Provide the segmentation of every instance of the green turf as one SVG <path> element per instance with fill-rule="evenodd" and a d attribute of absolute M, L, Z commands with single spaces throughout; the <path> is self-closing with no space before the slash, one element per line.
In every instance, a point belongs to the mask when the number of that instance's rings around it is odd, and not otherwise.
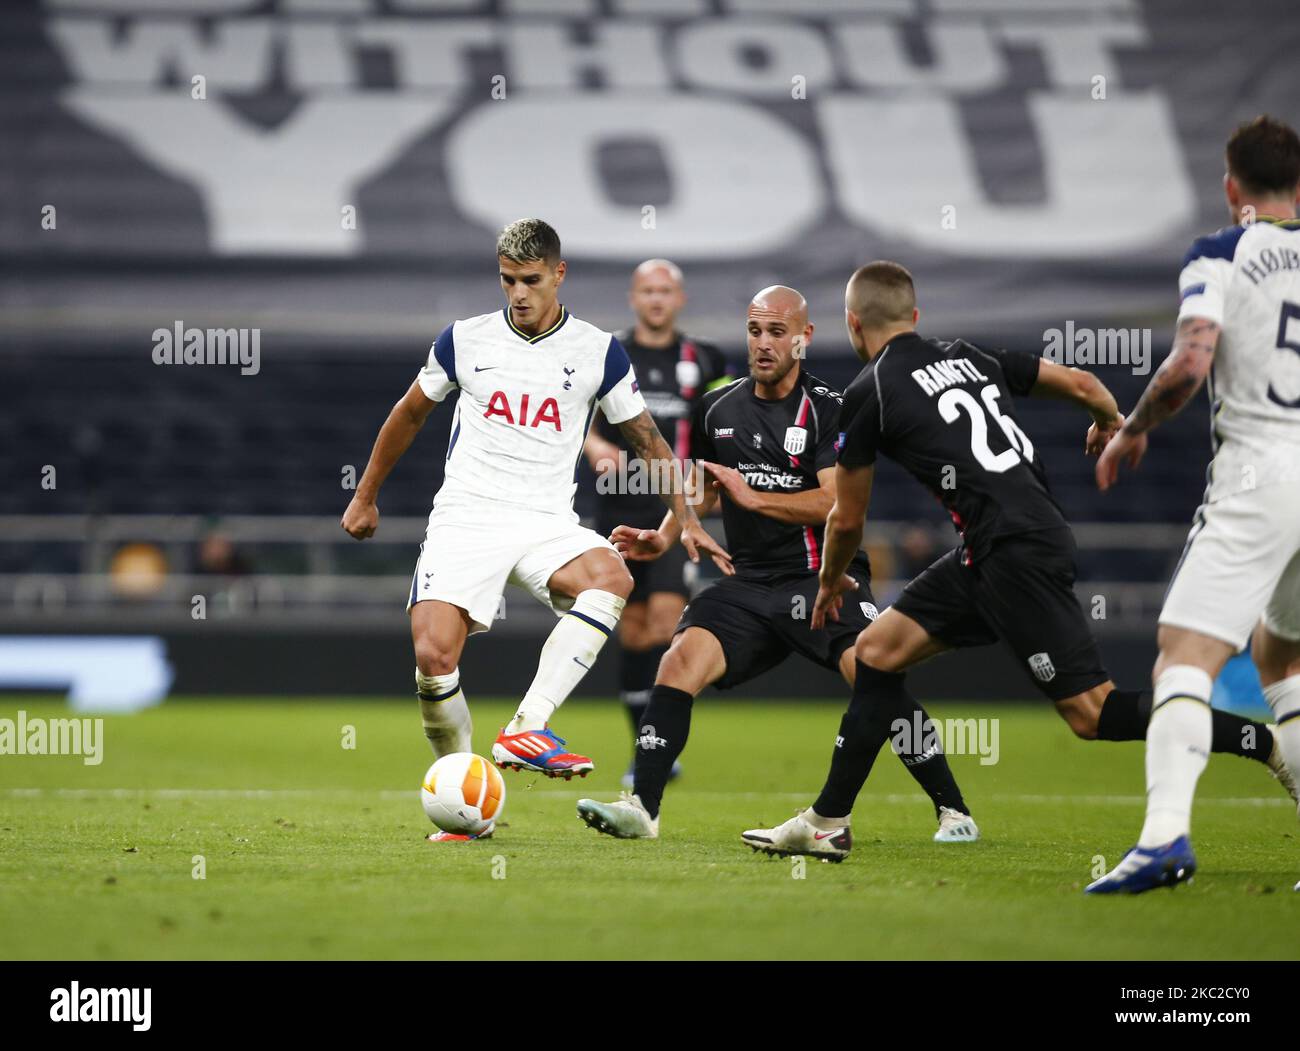
<path fill-rule="evenodd" d="M 669 790 L 659 842 L 624 842 L 597 835 L 575 817 L 578 796 L 612 797 L 629 753 L 625 720 L 616 705 L 574 701 L 560 713 L 556 727 L 599 764 L 591 779 L 564 784 L 508 773 L 504 826 L 490 842 L 430 847 L 416 789 L 430 758 L 413 700 L 171 701 L 157 710 L 106 719 L 104 762 L 92 768 L 75 757 L 0 756 L 0 957 L 21 958 L 1297 958 L 1300 923 L 1300 854 L 1295 810 L 1259 764 L 1216 755 L 1202 780 L 1195 820 L 1201 872 L 1193 885 L 1131 899 L 1089 899 L 1081 893 L 1099 852 L 1112 864 L 1135 837 L 1142 817 L 1142 747 L 1076 741 L 1054 715 L 1038 706 L 932 706 L 936 716 L 993 714 L 1000 718 L 1000 762 L 986 767 L 970 756 L 952 762 L 985 835 L 975 846 L 936 846 L 931 810 L 897 761 L 885 752 L 855 813 L 856 847 L 840 866 L 759 857 L 738 842 L 742 828 L 782 821 L 820 787 L 841 703 L 748 704 L 705 697 L 698 705 L 683 780 Z M 506 707 L 475 699 L 477 749 L 485 752 Z M 67 715 L 63 704 L 8 697 L 0 717 Z M 192 878 L 195 854 L 205 858 L 206 880 Z M 348 725 L 356 728 L 356 749 L 340 747 Z"/>

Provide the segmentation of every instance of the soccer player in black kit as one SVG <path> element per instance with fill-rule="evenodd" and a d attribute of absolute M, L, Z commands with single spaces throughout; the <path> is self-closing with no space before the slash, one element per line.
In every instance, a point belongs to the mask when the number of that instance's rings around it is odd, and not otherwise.
<path fill-rule="evenodd" d="M 635 316 L 635 326 L 616 335 L 631 361 L 648 411 L 682 463 L 690 458 L 689 427 L 691 409 L 708 390 L 731 381 L 724 357 L 715 346 L 679 332 L 676 321 L 686 301 L 681 270 L 667 259 L 648 259 L 633 270 L 628 302 Z M 634 739 L 650 695 L 659 662 L 666 650 L 690 593 L 685 574 L 689 560 L 683 547 L 675 544 L 659 560 L 628 563 L 635 584 L 617 628 L 620 647 L 620 693 L 631 722 Z M 625 469 L 628 455 L 622 435 L 598 413 L 583 449 L 598 479 L 597 531 L 607 536 L 620 523 L 650 529 L 660 522 L 663 504 L 656 492 L 634 492 L 616 482 L 632 476 Z M 631 788 L 633 770 L 629 767 L 623 783 Z"/>
<path fill-rule="evenodd" d="M 846 320 L 854 350 L 868 363 L 845 393 L 834 505 L 826 522 L 826 543 L 811 623 L 814 632 L 844 616 L 840 576 L 857 556 L 878 452 L 893 458 L 932 492 L 949 511 L 963 542 L 907 584 L 897 601 L 860 634 L 853 652 L 857 663 L 852 698 L 841 723 L 827 782 L 813 806 L 776 828 L 745 831 L 741 839 L 758 851 L 842 860 L 851 848 L 850 813 L 878 753 L 897 720 L 908 720 L 915 704 L 905 685 L 906 669 L 946 649 L 1004 642 L 1079 738 L 1133 741 L 1144 737 L 1151 708 L 1151 693 L 1121 690 L 1110 681 L 1074 589 L 1076 544 L 1049 487 L 1040 457 L 1013 415 L 1011 396 L 1031 395 L 1072 401 L 1092 415 L 1085 451 L 1096 456 L 1124 423 L 1112 395 L 1093 375 L 1022 352 L 983 350 L 961 340 L 948 343 L 920 337 L 914 326 L 919 316 L 911 274 L 896 263 L 876 262 L 857 270 L 846 289 Z M 1214 749 L 1268 762 L 1273 740 L 1268 728 L 1222 711 L 1214 711 Z"/>
<path fill-rule="evenodd" d="M 875 615 L 866 556 L 857 551 L 836 577 L 853 594 L 840 619 L 813 633 L 807 628 L 822 562 L 824 520 L 834 499 L 835 443 L 839 429 L 840 395 L 801 367 L 813 330 L 802 295 L 792 289 L 775 285 L 758 293 L 750 304 L 747 321 L 750 376 L 705 395 L 692 414 L 692 487 L 709 480 L 699 514 L 723 497 L 723 516 L 733 573 L 702 592 L 685 610 L 659 672 L 638 732 L 633 792 L 610 804 L 584 798 L 577 803 L 579 816 L 595 829 L 620 838 L 654 838 L 658 836 L 660 803 L 673 764 L 686 743 L 693 699 L 707 684 L 730 688 L 761 675 L 794 652 L 853 681 L 852 647 L 858 634 Z M 928 740 L 899 750 L 901 760 L 933 801 L 940 825 L 937 842 L 970 842 L 979 837 L 941 749 Z M 656 530 L 619 526 L 609 538 L 630 561 L 657 558 L 675 544 L 677 531 L 669 517 Z M 929 716 L 915 703 L 907 716 L 925 726 Z"/>

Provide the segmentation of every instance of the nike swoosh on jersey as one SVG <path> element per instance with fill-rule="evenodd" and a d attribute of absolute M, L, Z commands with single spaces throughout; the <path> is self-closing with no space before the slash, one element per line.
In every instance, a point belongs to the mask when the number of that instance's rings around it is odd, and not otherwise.
<path fill-rule="evenodd" d="M 492 370 L 498 368 L 498 366 L 480 367 L 476 365 L 474 368 L 475 372 L 487 371 Z"/>

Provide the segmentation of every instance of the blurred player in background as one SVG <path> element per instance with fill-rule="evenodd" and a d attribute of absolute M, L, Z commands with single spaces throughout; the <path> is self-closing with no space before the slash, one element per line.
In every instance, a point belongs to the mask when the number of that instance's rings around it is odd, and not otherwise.
<path fill-rule="evenodd" d="M 567 271 L 556 232 L 540 219 L 522 219 L 502 229 L 497 242 L 499 278 L 508 305 L 503 310 L 452 323 L 437 337 L 424 368 L 385 421 L 341 526 L 357 540 L 372 536 L 378 525 L 377 499 L 380 487 L 436 405 L 455 389 L 460 391 L 446 454 L 445 479 L 435 498 L 408 600 L 416 659 L 416 682 L 425 732 L 436 756 L 472 750 L 470 717 L 457 664 L 467 636 L 491 628 L 507 582 L 519 586 L 555 611 L 559 619 L 542 649 L 538 670 L 513 719 L 496 737 L 491 758 L 501 766 L 568 778 L 592 770 L 592 759 L 569 751 L 547 722 L 589 669 L 621 615 L 633 583 L 619 554 L 603 536 L 581 526 L 573 509 L 576 468 L 591 417 L 597 405 L 645 462 L 675 466 L 671 451 L 646 409 L 627 353 L 616 338 L 569 314 L 557 297 Z M 686 499 L 677 468 L 662 498 L 681 526 L 689 555 L 705 550 L 729 570 L 726 553 L 706 534 Z M 442 833 L 434 839 L 464 838 Z"/>
<path fill-rule="evenodd" d="M 1300 137 L 1283 122 L 1263 116 L 1238 128 L 1227 143 L 1224 188 L 1233 225 L 1195 241 L 1185 257 L 1179 283 L 1181 302 L 1174 345 L 1131 415 L 1096 465 L 1097 483 L 1103 491 L 1115 483 L 1121 463 L 1137 468 L 1147 448 L 1147 433 L 1182 409 L 1208 378 L 1212 419 L 1210 480 L 1159 616 L 1158 658 L 1153 671 L 1154 699 L 1146 746 L 1147 812 L 1137 843 L 1113 870 L 1086 888 L 1092 893 L 1139 892 L 1189 879 L 1197 867 L 1189 836 L 1195 785 L 1207 761 L 1213 733 L 1212 685 L 1226 661 L 1249 644 L 1275 719 L 1272 735 L 1292 774 L 1300 770 L 1300 222 L 1295 218 L 1300 189 Z"/>
<path fill-rule="evenodd" d="M 696 456 L 691 479 L 702 469 L 714 480 L 701 510 L 721 497 L 728 545 L 737 572 L 705 589 L 685 610 L 662 664 L 638 732 L 633 793 L 609 804 L 586 798 L 577 802 L 579 816 L 597 830 L 620 838 L 657 838 L 661 800 L 673 766 L 687 741 L 694 697 L 710 683 L 726 690 L 756 678 L 795 653 L 854 682 L 853 644 L 860 630 L 876 615 L 866 554 L 856 552 L 843 583 L 855 591 L 842 619 L 812 633 L 806 628 L 818 580 L 826 515 L 835 499 L 835 443 L 839 428 L 840 394 L 803 369 L 802 360 L 814 334 L 804 297 L 790 287 L 774 286 L 759 291 L 750 304 L 747 323 L 750 376 L 706 395 L 693 409 L 691 447 Z M 936 842 L 973 842 L 979 835 L 939 745 L 927 728 L 911 743 L 898 739 L 900 759 L 932 800 L 939 823 Z M 669 515 L 657 529 L 620 525 L 611 537 L 631 563 L 660 558 L 675 545 L 678 529 Z M 915 703 L 906 714 L 907 726 L 931 727 L 925 710 Z"/>
<path fill-rule="evenodd" d="M 908 719 L 916 703 L 904 683 L 909 668 L 947 649 L 1004 643 L 1077 736 L 1085 739 L 1134 740 L 1145 736 L 1151 694 L 1117 688 L 1109 678 L 1075 591 L 1074 537 L 1050 491 L 1041 458 L 1014 416 L 1012 397 L 1029 395 L 1071 402 L 1093 417 L 1084 450 L 1097 455 L 1123 422 L 1112 395 L 1094 375 L 1025 352 L 983 350 L 961 340 L 947 343 L 921 337 L 914 328 L 919 316 L 911 274 L 894 262 L 875 262 L 857 270 L 846 288 L 846 317 L 851 344 L 867 365 L 844 395 L 834 506 L 827 521 L 825 551 L 811 624 L 815 630 L 841 614 L 841 576 L 859 547 L 878 453 L 891 457 L 931 491 L 948 510 L 963 541 L 905 586 L 897 601 L 857 637 L 853 696 L 841 723 L 828 778 L 814 805 L 776 828 L 748 830 L 741 837 L 758 851 L 842 859 L 851 850 L 851 809 L 895 720 Z M 1227 712 L 1215 712 L 1214 748 L 1266 762 L 1274 752 L 1268 728 Z"/>
<path fill-rule="evenodd" d="M 689 460 L 689 415 L 694 405 L 706 391 L 730 381 L 722 354 L 715 346 L 684 335 L 676 326 L 686 298 L 680 269 L 668 259 L 650 259 L 640 264 L 632 274 L 628 301 L 636 320 L 632 328 L 616 334 L 631 360 L 645 404 L 661 433 L 668 438 L 679 461 Z M 684 575 L 688 559 L 683 547 L 674 544 L 658 560 L 629 562 L 634 585 L 619 624 L 620 664 L 620 694 L 631 722 L 634 738 L 646 708 L 657 670 L 691 591 Z M 627 446 L 618 429 L 598 410 L 583 450 L 598 478 L 597 530 L 606 537 L 620 524 L 649 529 L 659 525 L 664 505 L 654 492 L 628 491 Z M 623 780 L 631 788 L 631 766 Z"/>

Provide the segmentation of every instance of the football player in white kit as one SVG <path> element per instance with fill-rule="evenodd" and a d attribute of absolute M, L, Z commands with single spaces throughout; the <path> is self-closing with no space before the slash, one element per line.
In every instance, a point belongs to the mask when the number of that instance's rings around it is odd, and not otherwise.
<path fill-rule="evenodd" d="M 581 680 L 617 624 L 633 581 L 620 555 L 604 537 L 581 526 L 573 509 L 577 466 L 596 405 L 620 430 L 637 457 L 665 479 L 663 498 L 683 527 L 682 541 L 693 561 L 705 550 L 728 573 L 730 557 L 703 529 L 687 497 L 679 466 L 646 409 L 626 351 L 612 335 L 572 316 L 557 299 L 566 271 L 556 231 L 539 219 L 521 219 L 504 228 L 497 239 L 499 278 L 508 303 L 504 310 L 454 322 L 437 337 L 424 368 L 383 425 L 341 526 L 357 540 L 373 536 L 379 522 L 378 490 L 435 406 L 454 390 L 460 390 L 446 455 L 444 483 L 437 493 L 413 579 L 409 602 L 422 721 L 435 756 L 471 750 L 471 721 L 457 668 L 467 635 L 490 630 L 507 582 L 522 588 L 556 612 L 559 620 L 542 649 L 538 670 L 514 717 L 495 740 L 491 756 L 499 766 L 567 778 L 593 770 L 591 758 L 565 750 L 565 743 L 548 726 L 548 719 Z M 430 839 L 466 839 L 443 833 Z"/>
<path fill-rule="evenodd" d="M 1182 409 L 1208 376 L 1214 453 L 1207 489 L 1159 616 L 1159 655 L 1153 672 L 1154 698 L 1146 745 L 1147 811 L 1138 843 L 1113 870 L 1087 887 L 1090 893 L 1139 892 L 1188 880 L 1197 868 L 1189 837 L 1192 797 L 1210 747 L 1212 682 L 1228 659 L 1249 643 L 1275 720 L 1274 741 L 1292 774 L 1300 770 L 1300 224 L 1295 215 L 1300 186 L 1300 140 L 1292 128 L 1266 116 L 1240 126 L 1228 142 L 1224 186 L 1234 225 L 1194 242 L 1185 259 L 1179 283 L 1181 302 L 1174 345 L 1133 412 L 1099 459 L 1095 476 L 1102 491 L 1115 483 L 1121 462 L 1135 468 L 1146 450 L 1148 431 Z"/>

